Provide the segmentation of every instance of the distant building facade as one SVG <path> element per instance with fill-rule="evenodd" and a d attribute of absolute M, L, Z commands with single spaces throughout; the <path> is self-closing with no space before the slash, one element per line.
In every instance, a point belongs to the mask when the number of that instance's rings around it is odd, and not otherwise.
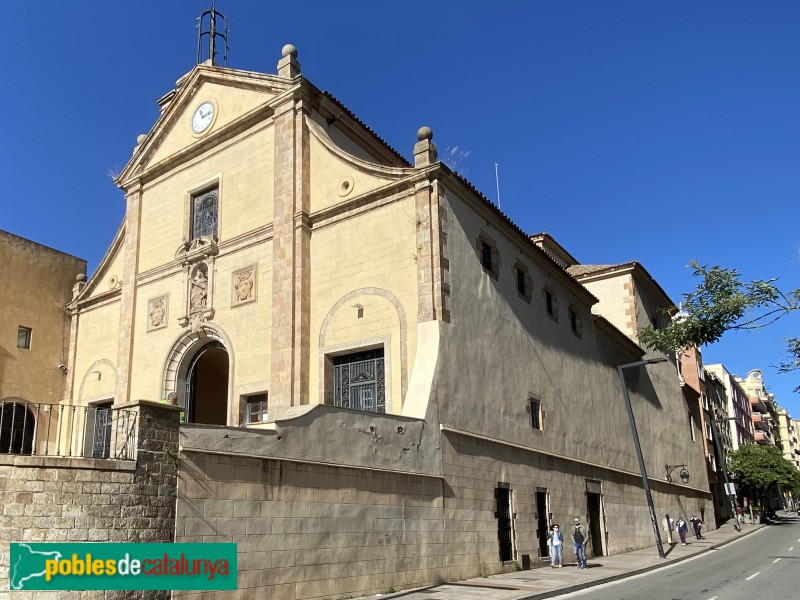
<path fill-rule="evenodd" d="M 736 450 L 745 444 L 754 443 L 755 439 L 751 405 L 748 395 L 737 380 L 735 376 L 730 373 L 724 365 L 720 364 L 705 365 L 706 372 L 713 373 L 725 391 L 726 411 L 729 420 L 728 425 L 732 450 Z"/>
<path fill-rule="evenodd" d="M 46 407 L 59 404 L 64 393 L 67 367 L 67 349 L 70 333 L 66 306 L 71 299 L 76 277 L 81 276 L 85 279 L 86 261 L 10 233 L 0 230 L 0 262 L 4 278 L 0 287 L 0 359 L 0 453 L 13 453 L 42 451 L 33 447 L 37 419 L 49 419 Z"/>

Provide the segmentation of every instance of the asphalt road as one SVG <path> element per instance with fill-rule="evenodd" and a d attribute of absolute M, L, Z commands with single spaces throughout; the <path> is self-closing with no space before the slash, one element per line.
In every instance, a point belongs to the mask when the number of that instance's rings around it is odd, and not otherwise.
<path fill-rule="evenodd" d="M 570 594 L 557 596 L 561 599 L 576 598 L 600 600 L 798 600 L 800 594 L 800 518 L 791 517 L 761 530 L 738 541 L 678 563 L 640 575 Z"/>

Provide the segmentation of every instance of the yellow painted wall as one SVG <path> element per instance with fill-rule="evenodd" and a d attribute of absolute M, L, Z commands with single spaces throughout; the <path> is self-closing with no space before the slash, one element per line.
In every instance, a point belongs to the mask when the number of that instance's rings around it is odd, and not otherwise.
<path fill-rule="evenodd" d="M 142 209 L 139 272 L 144 272 L 174 261 L 175 254 L 184 238 L 190 236 L 190 194 L 207 184 L 212 185 L 218 177 L 220 181 L 219 220 L 219 238 L 220 244 L 272 222 L 273 216 L 273 136 L 272 128 L 240 138 L 223 152 L 214 151 L 204 161 L 179 168 L 170 175 L 157 180 L 146 188 L 143 194 Z"/>
<path fill-rule="evenodd" d="M 390 179 L 376 176 L 356 167 L 333 154 L 313 135 L 309 135 L 310 143 L 310 161 L 312 178 L 310 186 L 311 194 L 311 211 L 314 212 L 331 207 L 390 183 Z M 340 194 L 346 178 L 351 178 L 348 183 L 349 192 L 345 195 Z"/>
<path fill-rule="evenodd" d="M 74 383 L 71 404 L 85 404 L 87 400 L 102 397 L 113 398 L 115 393 L 115 378 L 110 369 L 94 366 L 99 361 L 108 361 L 116 366 L 118 344 L 120 309 L 119 300 L 86 310 L 79 315 L 77 346 L 74 367 Z M 90 372 L 97 369 L 103 373 L 99 380 Z"/>
<path fill-rule="evenodd" d="M 375 209 L 314 232 L 311 239 L 312 270 L 311 275 L 311 348 L 310 403 L 320 403 L 320 334 L 323 321 L 339 300 L 349 293 L 362 289 L 362 294 L 347 301 L 334 314 L 328 324 L 325 346 L 331 347 L 383 336 L 391 336 L 392 410 L 398 414 L 402 408 L 400 378 L 401 368 L 399 318 L 395 309 L 386 299 L 372 293 L 371 287 L 385 290 L 396 296 L 403 308 L 407 322 L 407 358 L 409 375 L 414 359 L 416 344 L 417 276 L 414 198 L 410 196 L 404 200 Z M 364 305 L 364 317 L 358 320 L 355 304 Z"/>

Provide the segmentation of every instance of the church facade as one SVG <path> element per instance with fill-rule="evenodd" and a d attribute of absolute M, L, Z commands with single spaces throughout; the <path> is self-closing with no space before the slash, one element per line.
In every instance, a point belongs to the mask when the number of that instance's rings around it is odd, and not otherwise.
<path fill-rule="evenodd" d="M 138 400 L 163 400 L 175 392 L 184 411 L 174 541 L 231 541 L 239 543 L 240 589 L 272 598 L 336 598 L 538 566 L 547 558 L 547 529 L 578 515 L 589 523 L 591 553 L 597 556 L 653 545 L 653 534 L 615 367 L 653 357 L 636 344 L 636 327 L 651 323 L 671 303 L 656 283 L 633 287 L 610 276 L 594 286 L 583 285 L 575 274 L 592 275 L 547 235 L 531 238 L 457 173 L 438 161 L 431 129 L 420 127 L 410 163 L 333 97 L 302 77 L 295 47 L 285 46 L 275 75 L 241 71 L 204 63 L 191 70 L 159 102 L 162 114 L 149 132 L 139 137 L 131 159 L 117 180 L 127 202 L 124 222 L 92 279 L 77 284 L 72 302 L 65 404 L 112 411 Z M 631 369 L 627 377 L 658 512 L 713 513 L 703 455 L 671 362 Z M 683 464 L 693 477 L 688 485 L 663 481 L 663 464 Z"/>

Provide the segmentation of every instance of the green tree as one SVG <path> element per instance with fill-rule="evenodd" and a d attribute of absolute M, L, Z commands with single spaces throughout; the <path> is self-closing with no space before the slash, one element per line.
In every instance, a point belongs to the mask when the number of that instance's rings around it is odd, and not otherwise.
<path fill-rule="evenodd" d="M 762 328 L 795 311 L 800 310 L 800 289 L 787 292 L 781 291 L 775 283 L 776 279 L 743 282 L 738 271 L 716 266 L 711 267 L 692 261 L 693 276 L 700 280 L 693 292 L 683 295 L 682 310 L 674 309 L 670 314 L 671 320 L 669 326 L 659 329 L 650 326 L 640 329 L 639 337 L 642 344 L 648 348 L 670 351 L 699 347 L 718 341 L 725 332 L 733 330 L 749 330 Z M 780 373 L 800 369 L 800 338 L 794 337 L 787 340 L 789 360 L 778 365 Z M 800 393 L 800 385 L 794 390 Z"/>
<path fill-rule="evenodd" d="M 800 473 L 793 464 L 784 458 L 781 449 L 771 445 L 747 444 L 729 454 L 730 464 L 730 469 L 737 481 L 759 499 L 763 503 L 771 486 L 780 486 L 784 491 L 797 490 L 800 486 Z"/>

